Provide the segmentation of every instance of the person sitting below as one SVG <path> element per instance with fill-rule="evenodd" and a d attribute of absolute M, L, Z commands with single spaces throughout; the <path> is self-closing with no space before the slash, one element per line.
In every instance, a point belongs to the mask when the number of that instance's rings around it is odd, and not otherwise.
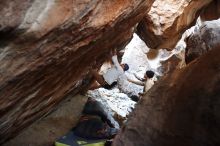
<path fill-rule="evenodd" d="M 135 75 L 135 77 L 139 80 L 137 81 L 129 79 L 128 80 L 128 81 L 141 86 L 144 86 L 143 93 L 139 93 L 139 95 L 143 95 L 141 96 L 145 95 L 148 90 L 154 85 L 154 81 L 153 78 L 155 73 L 153 71 L 149 70 L 147 70 L 145 74 L 143 79 L 138 77 Z"/>
<path fill-rule="evenodd" d="M 102 87 L 106 89 L 112 89 L 117 83 L 118 78 L 123 74 L 129 69 L 129 65 L 125 63 L 125 64 L 118 64 L 117 53 L 115 49 L 111 54 L 112 54 L 112 60 L 113 66 L 107 70 L 104 74 L 100 75 L 97 70 L 91 70 L 90 72 L 92 75 L 94 80 L 92 85 L 91 85 L 89 89 L 91 90 L 96 89 L 100 87 Z"/>
<path fill-rule="evenodd" d="M 117 121 L 115 121 L 111 114 L 106 110 L 103 104 L 96 100 L 92 98 L 88 98 L 88 100 L 84 107 L 83 112 L 82 110 L 82 115 L 77 124 L 76 127 L 73 128 L 74 134 L 80 137 L 88 139 L 110 139 L 114 137 L 118 132 L 120 127 Z"/>

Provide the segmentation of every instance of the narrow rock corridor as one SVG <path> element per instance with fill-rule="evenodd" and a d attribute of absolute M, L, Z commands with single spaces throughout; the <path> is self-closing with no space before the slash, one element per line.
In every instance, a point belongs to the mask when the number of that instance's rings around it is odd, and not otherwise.
<path fill-rule="evenodd" d="M 220 146 L 220 31 L 220 0 L 103 0 L 26 0 L 1 1 L 0 4 L 0 67 L 0 145 L 7 146 L 58 146 L 59 139 L 66 137 L 69 132 L 75 130 L 83 118 L 87 103 L 92 99 L 102 106 L 105 118 L 100 118 L 104 125 L 109 124 L 108 118 L 113 119 L 121 125 L 109 143 L 113 146 Z M 112 89 L 107 89 L 100 83 L 102 87 L 97 89 L 91 89 L 95 79 L 94 70 L 104 79 L 104 83 L 108 83 L 104 76 L 112 68 L 116 68 L 117 74 L 116 84 Z M 153 77 L 146 78 L 146 70 L 154 73 Z M 100 145 L 107 146 L 106 139 L 104 141 L 98 140 Z M 72 146 L 87 145 L 81 141 Z M 136 81 L 141 81 L 144 85 L 135 85 Z M 118 66 L 116 65 L 114 55 L 118 60 Z M 121 81 L 127 82 L 130 84 L 121 84 Z M 123 89 L 129 87 L 129 93 Z M 83 132 L 89 132 L 86 128 Z M 114 78 L 113 73 L 110 79 Z"/>

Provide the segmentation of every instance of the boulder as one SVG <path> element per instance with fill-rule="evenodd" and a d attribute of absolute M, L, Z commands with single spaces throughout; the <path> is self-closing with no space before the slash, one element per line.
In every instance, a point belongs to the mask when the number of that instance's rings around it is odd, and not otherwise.
<path fill-rule="evenodd" d="M 213 0 L 208 6 L 208 7 L 204 9 L 201 15 L 202 16 L 200 16 L 203 21 L 209 21 L 213 20 L 218 19 L 220 18 L 220 1 L 218 0 Z"/>
<path fill-rule="evenodd" d="M 182 58 L 180 58 L 178 54 L 175 54 L 173 55 L 168 59 L 164 61 L 161 61 L 162 74 L 165 75 L 170 74 L 175 70 L 179 68 L 181 68 L 182 62 Z"/>
<path fill-rule="evenodd" d="M 212 20 L 214 21 L 209 21 L 205 22 L 201 25 L 197 31 L 192 34 L 187 38 L 185 39 L 187 47 L 186 45 L 186 48 L 185 57 L 186 63 L 189 63 L 197 58 L 211 50 L 213 48 L 220 45 L 220 20 Z"/>
<path fill-rule="evenodd" d="M 220 60 L 219 62 L 220 54 L 220 45 L 217 48 L 213 49 L 197 60 L 189 64 L 184 68 L 176 71 L 162 79 L 154 85 L 136 106 L 135 110 L 129 118 L 126 124 L 114 140 L 113 146 L 181 146 L 205 146 L 210 145 L 215 146 L 220 145 L 220 91 Z"/>
<path fill-rule="evenodd" d="M 153 3 L 152 7 L 149 12 L 139 24 L 137 30 L 138 35 L 143 39 L 149 48 L 154 49 L 160 49 L 165 48 L 169 50 L 172 50 L 175 46 L 177 42 L 181 39 L 182 35 L 186 29 L 190 28 L 196 21 L 199 15 L 201 10 L 211 2 L 213 0 L 201 0 L 203 1 L 197 0 L 157 0 Z"/>
<path fill-rule="evenodd" d="M 95 0 L 14 0 L 12 1 L 4 1 L 0 2 L 0 13 L 1 17 L 0 22 L 0 93 L 0 143 L 15 135 L 23 129 L 49 112 L 71 91 L 77 92 L 80 86 L 85 83 L 83 79 L 87 74 L 90 66 L 95 66 L 93 62 L 99 63 L 105 61 L 110 49 L 115 48 L 119 49 L 127 43 L 131 38 L 134 30 L 134 26 L 144 17 L 154 0 L 113 0 L 109 1 Z"/>

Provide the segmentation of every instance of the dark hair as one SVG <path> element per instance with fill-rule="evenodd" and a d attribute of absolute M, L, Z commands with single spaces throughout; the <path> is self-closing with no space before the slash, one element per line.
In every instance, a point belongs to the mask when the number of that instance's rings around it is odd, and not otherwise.
<path fill-rule="evenodd" d="M 124 69 L 122 70 L 126 71 L 129 70 L 129 65 L 125 63 L 124 65 Z"/>
<path fill-rule="evenodd" d="M 136 95 L 133 95 L 129 98 L 132 98 L 130 99 L 136 102 L 138 102 L 140 98 Z"/>
<path fill-rule="evenodd" d="M 147 73 L 146 74 L 148 78 L 152 78 L 153 77 L 155 73 L 153 71 L 149 70 L 145 72 Z"/>

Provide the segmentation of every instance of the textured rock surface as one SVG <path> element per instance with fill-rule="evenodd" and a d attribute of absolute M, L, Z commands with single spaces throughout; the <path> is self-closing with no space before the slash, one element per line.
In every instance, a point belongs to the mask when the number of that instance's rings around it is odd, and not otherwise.
<path fill-rule="evenodd" d="M 2 146 L 52 146 L 56 140 L 64 135 L 69 132 L 69 130 L 73 128 L 77 123 L 81 115 L 83 109 L 88 97 L 83 96 L 79 95 L 74 96 L 70 94 L 60 105 L 59 103 L 59 108 L 54 111 L 50 114 L 42 119 L 36 122 L 27 128 L 14 138 L 3 144 Z"/>
<path fill-rule="evenodd" d="M 177 55 L 173 55 L 173 56 L 168 59 L 169 60 L 163 61 L 161 62 L 162 66 L 160 67 L 162 67 L 162 71 L 163 75 L 171 74 L 175 69 L 180 68 L 181 68 L 182 58 L 181 58 Z"/>
<path fill-rule="evenodd" d="M 203 21 L 207 21 L 214 20 L 220 18 L 220 1 L 218 0 L 213 0 L 203 12 L 202 12 L 201 16 L 200 16 Z"/>
<path fill-rule="evenodd" d="M 114 0 L 108 1 L 94 0 L 28 0 L 16 0 L 12 1 L 4 1 L 0 2 L 0 12 L 1 16 L 0 23 L 0 62 L 0 134 L 0 143 L 14 135 L 22 129 L 54 108 L 55 105 L 60 102 L 67 93 L 81 85 L 80 81 L 87 72 L 90 65 L 96 60 L 97 63 L 106 59 L 106 55 L 111 48 L 119 48 L 125 44 L 131 38 L 133 30 L 133 26 L 143 18 L 153 1 L 149 0 Z"/>
<path fill-rule="evenodd" d="M 153 4 L 152 8 L 146 16 L 141 22 L 138 26 L 138 32 L 139 36 L 143 39 L 148 46 L 149 47 L 153 49 L 160 49 L 162 48 L 173 49 L 178 41 L 181 37 L 183 32 L 191 26 L 196 20 L 199 14 L 200 10 L 210 3 L 213 0 L 160 0 L 156 0 Z"/>
<path fill-rule="evenodd" d="M 198 145 L 202 146 L 213 145 L 220 145 L 220 113 L 220 75 L 220 45 L 218 48 L 214 49 L 203 56 L 183 69 L 175 71 L 174 73 L 159 81 L 137 105 L 133 113 L 130 117 L 125 127 L 121 131 L 119 135 L 115 138 L 113 146 L 172 146 L 176 145 L 181 146 L 193 146 Z"/>
<path fill-rule="evenodd" d="M 187 47 L 186 48 L 186 53 L 185 57 L 186 63 L 188 63 L 195 59 L 211 50 L 213 48 L 220 45 L 220 20 L 214 20 L 212 21 L 208 21 L 203 23 L 198 30 L 189 36 L 186 40 Z"/>

